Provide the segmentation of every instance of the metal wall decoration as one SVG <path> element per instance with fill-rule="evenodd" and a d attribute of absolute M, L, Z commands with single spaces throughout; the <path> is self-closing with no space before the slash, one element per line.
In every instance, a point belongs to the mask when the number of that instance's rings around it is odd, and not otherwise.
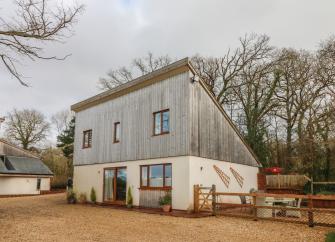
<path fill-rule="evenodd" d="M 238 183 L 242 189 L 243 186 L 244 178 L 235 170 L 231 167 L 230 166 L 230 170 Z"/>
<path fill-rule="evenodd" d="M 220 169 L 220 168 L 215 165 L 213 165 L 213 167 L 223 182 L 227 188 L 229 187 L 230 179 L 231 178 Z"/>

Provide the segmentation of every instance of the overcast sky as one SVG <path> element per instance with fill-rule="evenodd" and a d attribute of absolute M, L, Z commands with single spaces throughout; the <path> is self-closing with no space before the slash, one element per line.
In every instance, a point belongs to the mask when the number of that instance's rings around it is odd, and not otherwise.
<path fill-rule="evenodd" d="M 75 35 L 64 44 L 55 44 L 45 49 L 45 54 L 56 54 L 60 56 L 71 53 L 71 57 L 64 61 L 39 61 L 33 62 L 25 61 L 18 68 L 27 78 L 25 79 L 31 87 L 22 87 L 0 64 L 0 116 L 4 115 L 13 108 L 33 108 L 39 110 L 49 117 L 55 112 L 68 108 L 74 103 L 98 93 L 97 80 L 110 69 L 129 64 L 134 57 L 144 56 L 149 50 L 156 55 L 167 54 L 175 58 L 181 58 L 195 54 L 219 56 L 227 51 L 228 47 L 235 47 L 239 37 L 247 33 L 255 33 L 270 35 L 272 44 L 279 47 L 289 47 L 311 49 L 316 49 L 320 41 L 327 38 L 335 33 L 335 0 L 329 0 L 222 0 L 119 0 L 77 0 L 77 2 L 85 4 L 86 8 L 74 27 Z M 0 0 L 0 17 L 5 13 L 12 12 L 12 0 Z"/>

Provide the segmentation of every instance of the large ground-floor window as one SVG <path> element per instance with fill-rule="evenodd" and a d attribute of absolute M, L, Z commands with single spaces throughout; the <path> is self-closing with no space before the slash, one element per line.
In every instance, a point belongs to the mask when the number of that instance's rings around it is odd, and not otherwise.
<path fill-rule="evenodd" d="M 141 188 L 148 188 L 159 189 L 161 188 L 166 189 L 170 189 L 172 186 L 172 165 L 170 164 L 156 164 L 154 165 L 144 165 L 140 166 L 141 179 L 140 184 L 141 184 Z"/>

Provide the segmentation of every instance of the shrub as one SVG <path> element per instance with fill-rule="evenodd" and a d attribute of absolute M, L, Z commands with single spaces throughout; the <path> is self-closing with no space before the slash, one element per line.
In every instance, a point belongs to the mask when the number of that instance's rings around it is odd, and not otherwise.
<path fill-rule="evenodd" d="M 170 192 L 166 192 L 166 194 L 162 197 L 160 197 L 159 202 L 159 203 L 161 206 L 166 205 L 171 205 L 171 199 L 172 201 L 171 194 Z"/>
<path fill-rule="evenodd" d="M 326 236 L 325 242 L 335 242 L 335 232 L 329 232 Z"/>
<path fill-rule="evenodd" d="M 91 202 L 96 203 L 96 192 L 93 186 L 91 189 L 90 198 Z"/>
<path fill-rule="evenodd" d="M 69 189 L 67 192 L 67 193 L 66 197 L 69 204 L 75 204 L 77 201 L 77 197 L 76 193 L 73 189 Z"/>
<path fill-rule="evenodd" d="M 320 191 L 322 192 L 318 192 L 317 195 L 334 195 L 335 193 L 335 192 L 331 191 Z"/>
<path fill-rule="evenodd" d="M 128 207 L 132 207 L 133 203 L 133 199 L 130 185 L 128 188 L 127 195 L 127 205 Z"/>
<path fill-rule="evenodd" d="M 86 193 L 80 193 L 78 200 L 80 203 L 86 203 L 87 202 L 87 198 Z"/>

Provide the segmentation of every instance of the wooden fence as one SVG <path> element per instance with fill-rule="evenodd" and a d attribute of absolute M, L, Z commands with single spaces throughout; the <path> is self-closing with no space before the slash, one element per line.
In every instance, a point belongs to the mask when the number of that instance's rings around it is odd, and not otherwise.
<path fill-rule="evenodd" d="M 312 205 L 324 201 L 335 203 L 335 196 L 321 196 L 307 195 L 285 194 L 253 193 L 235 193 L 217 192 L 214 184 L 212 187 L 201 187 L 198 185 L 194 185 L 194 212 L 209 212 L 215 215 L 236 216 L 249 218 L 254 220 L 263 219 L 287 222 L 303 223 L 311 227 L 317 225 L 335 227 L 335 206 L 330 208 L 317 208 Z"/>

